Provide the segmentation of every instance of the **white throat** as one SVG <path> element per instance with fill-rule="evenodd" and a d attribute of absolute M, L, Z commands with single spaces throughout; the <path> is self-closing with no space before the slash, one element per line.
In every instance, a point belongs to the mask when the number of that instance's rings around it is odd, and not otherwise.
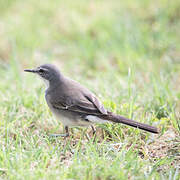
<path fill-rule="evenodd" d="M 49 81 L 43 78 L 39 75 L 40 79 L 42 79 L 44 82 L 47 89 L 49 88 Z"/>
<path fill-rule="evenodd" d="M 49 81 L 45 79 L 42 78 L 45 84 L 46 88 L 49 88 Z"/>

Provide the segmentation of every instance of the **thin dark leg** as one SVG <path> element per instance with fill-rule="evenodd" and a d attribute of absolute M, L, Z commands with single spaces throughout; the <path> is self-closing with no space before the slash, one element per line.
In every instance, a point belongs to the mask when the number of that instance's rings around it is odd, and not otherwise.
<path fill-rule="evenodd" d="M 69 135 L 69 130 L 68 126 L 65 126 L 65 132 L 68 137 Z"/>
<path fill-rule="evenodd" d="M 90 141 L 90 137 L 89 136 L 87 132 L 86 134 L 87 129 L 87 127 L 84 131 L 83 129 L 83 135 L 85 132 L 85 135 L 88 141 Z"/>
<path fill-rule="evenodd" d="M 96 130 L 94 126 L 92 124 L 91 126 L 93 133 L 93 144 L 96 140 Z"/>
<path fill-rule="evenodd" d="M 93 133 L 93 137 L 96 133 L 96 130 L 94 126 L 92 124 L 91 126 Z"/>
<path fill-rule="evenodd" d="M 56 138 L 57 137 L 68 137 L 69 135 L 69 130 L 68 126 L 65 126 L 65 134 L 51 134 L 48 136 Z"/>

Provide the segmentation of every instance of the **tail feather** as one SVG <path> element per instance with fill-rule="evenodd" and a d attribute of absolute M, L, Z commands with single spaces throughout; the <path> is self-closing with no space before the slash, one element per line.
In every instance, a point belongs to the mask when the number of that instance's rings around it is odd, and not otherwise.
<path fill-rule="evenodd" d="M 155 134 L 159 133 L 157 128 L 153 126 L 152 126 L 142 123 L 126 118 L 122 116 L 111 113 L 106 114 L 108 115 L 104 115 L 100 117 L 100 118 L 111 121 L 116 123 L 120 123 L 124 124 L 137 128 L 153 133 L 157 133 Z"/>

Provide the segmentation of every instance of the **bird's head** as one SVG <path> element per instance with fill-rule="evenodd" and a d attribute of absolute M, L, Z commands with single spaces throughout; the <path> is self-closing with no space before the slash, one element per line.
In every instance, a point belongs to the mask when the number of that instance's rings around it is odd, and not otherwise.
<path fill-rule="evenodd" d="M 45 80 L 45 83 L 49 85 L 50 81 L 57 80 L 58 80 L 59 76 L 60 78 L 60 73 L 59 71 L 54 65 L 50 64 L 45 64 L 43 65 L 42 65 L 34 69 L 26 69 L 23 71 L 28 72 L 29 72 L 37 74 L 44 80 Z"/>

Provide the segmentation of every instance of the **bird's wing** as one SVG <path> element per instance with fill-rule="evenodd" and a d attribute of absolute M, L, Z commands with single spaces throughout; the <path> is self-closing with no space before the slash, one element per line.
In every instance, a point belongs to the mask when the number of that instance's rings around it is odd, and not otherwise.
<path fill-rule="evenodd" d="M 57 109 L 62 109 L 71 111 L 75 112 L 84 113 L 82 114 L 98 115 L 107 114 L 107 112 L 103 105 L 101 103 L 96 97 L 91 94 L 87 96 L 83 96 L 86 97 L 82 100 L 83 99 L 79 99 L 73 102 L 69 99 L 71 98 L 66 98 L 66 100 L 60 101 L 51 102 L 52 106 Z"/>
<path fill-rule="evenodd" d="M 103 114 L 107 114 L 107 110 L 105 109 L 103 105 L 97 98 L 95 98 L 97 97 L 92 94 L 87 94 L 89 95 L 84 95 L 88 100 L 90 102 Z"/>

